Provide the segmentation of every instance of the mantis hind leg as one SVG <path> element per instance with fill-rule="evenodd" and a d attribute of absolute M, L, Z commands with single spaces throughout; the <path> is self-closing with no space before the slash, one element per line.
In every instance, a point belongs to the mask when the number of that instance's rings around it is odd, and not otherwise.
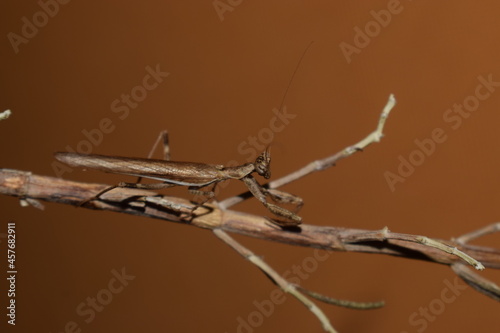
<path fill-rule="evenodd" d="M 163 148 L 162 152 L 163 158 L 164 160 L 169 161 L 170 159 L 170 152 L 168 131 L 164 130 L 160 132 L 158 137 L 155 142 L 150 152 L 149 153 L 147 158 L 151 158 L 153 155 L 156 148 L 160 142 L 162 142 Z"/>
<path fill-rule="evenodd" d="M 169 161 L 171 157 L 170 154 L 169 139 L 168 130 L 164 130 L 160 132 L 158 137 L 153 145 L 153 146 L 148 154 L 147 158 L 150 159 L 153 155 L 159 143 L 162 142 L 163 148 L 162 150 L 163 154 L 163 159 L 167 161 Z M 142 181 L 142 177 L 138 177 L 136 183 L 140 183 Z"/>

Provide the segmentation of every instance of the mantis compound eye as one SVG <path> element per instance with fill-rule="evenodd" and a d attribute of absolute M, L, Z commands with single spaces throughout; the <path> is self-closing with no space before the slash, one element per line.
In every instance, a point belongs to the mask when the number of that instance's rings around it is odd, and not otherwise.
<path fill-rule="evenodd" d="M 257 173 L 267 179 L 269 179 L 271 175 L 271 174 L 270 170 L 262 165 L 257 165 L 256 169 Z"/>
<path fill-rule="evenodd" d="M 255 168 L 257 173 L 267 179 L 269 179 L 271 176 L 270 163 L 271 161 L 269 149 L 268 147 L 265 152 L 264 152 L 258 156 L 255 162 Z"/>

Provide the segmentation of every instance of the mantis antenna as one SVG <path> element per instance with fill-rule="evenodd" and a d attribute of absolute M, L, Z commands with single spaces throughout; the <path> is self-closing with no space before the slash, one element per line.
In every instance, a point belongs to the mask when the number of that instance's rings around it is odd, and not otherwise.
<path fill-rule="evenodd" d="M 295 68 L 291 78 L 284 93 L 280 106 L 278 110 L 281 111 L 283 106 L 290 87 L 297 72 L 302 62 L 302 61 L 306 54 L 309 49 L 314 42 L 315 41 L 311 41 L 303 52 Z"/>

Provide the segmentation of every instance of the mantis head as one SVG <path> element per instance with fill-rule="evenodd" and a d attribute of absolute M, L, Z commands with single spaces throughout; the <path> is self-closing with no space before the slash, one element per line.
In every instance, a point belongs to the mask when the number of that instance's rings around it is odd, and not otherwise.
<path fill-rule="evenodd" d="M 256 159 L 254 164 L 256 172 L 260 175 L 267 179 L 269 179 L 271 175 L 270 166 L 271 159 L 270 154 L 270 147 L 268 146 L 265 151 L 260 154 Z"/>

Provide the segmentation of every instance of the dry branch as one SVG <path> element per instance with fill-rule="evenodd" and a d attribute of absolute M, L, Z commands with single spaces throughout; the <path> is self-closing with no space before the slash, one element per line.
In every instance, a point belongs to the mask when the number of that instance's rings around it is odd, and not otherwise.
<path fill-rule="evenodd" d="M 229 210 L 222 210 L 215 205 L 205 205 L 194 218 L 188 215 L 195 204 L 185 199 L 176 197 L 162 196 L 150 191 L 124 188 L 119 188 L 104 194 L 101 199 L 89 202 L 84 208 L 106 210 L 181 223 L 198 227 L 212 229 L 219 228 L 226 231 L 262 239 L 296 245 L 334 251 L 359 252 L 384 254 L 450 265 L 459 262 L 465 262 L 451 251 L 427 245 L 422 236 L 390 232 L 387 228 L 375 231 L 326 226 L 301 225 L 299 231 L 283 230 L 268 224 L 265 217 Z M 81 202 L 110 185 L 76 182 L 52 177 L 36 175 L 28 172 L 0 168 L 0 194 L 14 196 L 32 202 L 40 200 L 78 206 Z M 500 269 L 500 249 L 470 245 L 453 240 L 433 240 L 447 246 L 451 249 L 455 248 L 480 262 L 486 267 Z"/>

